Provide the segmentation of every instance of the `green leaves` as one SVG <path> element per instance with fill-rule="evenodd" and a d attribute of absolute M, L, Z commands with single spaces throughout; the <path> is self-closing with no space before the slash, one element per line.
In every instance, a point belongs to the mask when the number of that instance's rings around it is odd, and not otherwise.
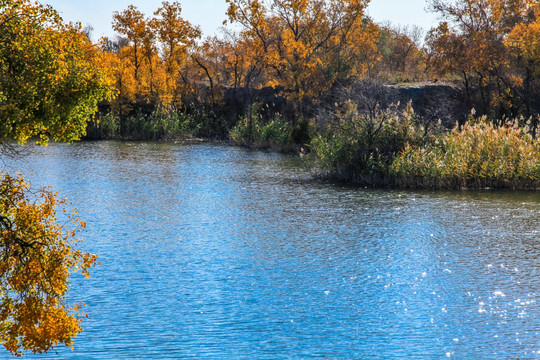
<path fill-rule="evenodd" d="M 10 138 L 22 143 L 33 137 L 37 137 L 40 144 L 46 144 L 50 138 L 56 141 L 71 141 L 79 139 L 86 132 L 86 122 L 96 111 L 98 101 L 112 94 L 106 72 L 95 63 L 95 52 L 92 45 L 76 25 L 64 25 L 58 14 L 49 6 L 35 5 L 26 0 L 18 0 L 4 5 L 0 8 L 0 116 L 3 126 L 0 126 L 0 142 Z"/>
<path fill-rule="evenodd" d="M 330 122 L 327 134 L 316 137 L 312 145 L 312 155 L 315 159 L 315 163 L 328 177 L 368 185 L 385 185 L 391 182 L 390 166 L 395 157 L 409 144 L 417 144 L 421 142 L 421 134 L 423 130 L 416 122 L 414 113 L 410 107 L 400 113 L 391 108 L 384 110 L 378 109 L 370 114 L 359 110 L 357 105 L 350 100 L 336 105 L 333 113 L 329 115 Z"/>
<path fill-rule="evenodd" d="M 96 111 L 98 102 L 113 93 L 108 73 L 99 64 L 99 54 L 77 25 L 64 25 L 59 15 L 50 7 L 24 0 L 0 1 L 0 144 L 11 138 L 22 144 L 35 136 L 39 144 L 46 145 L 50 138 L 56 141 L 73 141 L 85 134 L 87 121 Z M 80 332 L 78 306 L 69 307 L 64 302 L 70 273 L 79 270 L 86 276 L 96 257 L 75 248 L 75 229 L 85 224 L 75 219 L 71 228 L 57 224 L 55 206 L 65 206 L 65 202 L 56 199 L 56 195 L 47 189 L 40 190 L 35 199 L 21 176 L 14 178 L 2 173 L 0 182 L 0 340 L 6 349 L 19 357 L 23 349 L 39 353 L 47 350 L 59 343 L 70 345 L 74 336 Z"/>

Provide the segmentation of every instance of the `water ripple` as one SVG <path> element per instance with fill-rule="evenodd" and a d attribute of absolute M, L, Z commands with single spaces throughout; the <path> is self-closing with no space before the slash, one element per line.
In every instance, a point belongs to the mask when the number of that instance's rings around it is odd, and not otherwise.
<path fill-rule="evenodd" d="M 102 265 L 96 268 L 90 281 L 74 277 L 69 301 L 86 301 L 89 318 L 83 322 L 85 330 L 76 340 L 74 352 L 61 348 L 39 358 L 92 359 L 162 359 L 171 358 L 244 359 L 333 358 L 337 359 L 540 358 L 540 313 L 539 302 L 540 238 L 539 233 L 540 195 L 536 193 L 493 192 L 421 192 L 361 189 L 313 182 L 298 158 L 214 145 L 185 145 L 146 143 L 95 142 L 69 145 L 53 144 L 47 148 L 28 147 L 25 159 L 6 164 L 25 173 L 34 185 L 51 185 L 74 204 L 88 224 L 84 246 L 99 255 Z"/>

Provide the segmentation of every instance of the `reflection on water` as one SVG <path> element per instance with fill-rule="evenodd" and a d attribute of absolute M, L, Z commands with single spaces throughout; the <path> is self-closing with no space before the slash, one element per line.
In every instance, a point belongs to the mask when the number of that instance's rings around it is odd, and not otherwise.
<path fill-rule="evenodd" d="M 358 189 L 311 182 L 302 164 L 296 158 L 215 145 L 98 142 L 30 148 L 25 159 L 7 164 L 13 170 L 21 170 L 34 185 L 51 185 L 74 204 L 88 224 L 84 246 L 98 255 L 101 263 L 89 281 L 74 277 L 69 301 L 86 301 L 89 318 L 83 324 L 85 331 L 77 338 L 74 352 L 61 348 L 41 358 L 97 359 L 232 358 L 342 358 L 391 359 L 402 358 L 511 359 L 540 358 L 540 259 L 540 194 L 507 192 L 422 192 Z"/>

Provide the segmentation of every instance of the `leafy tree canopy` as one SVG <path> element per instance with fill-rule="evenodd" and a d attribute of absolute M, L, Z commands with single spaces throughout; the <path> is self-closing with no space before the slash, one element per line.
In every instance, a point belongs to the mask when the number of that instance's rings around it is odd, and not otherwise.
<path fill-rule="evenodd" d="M 28 185 L 21 176 L 14 178 L 4 173 L 0 182 L 0 338 L 5 348 L 13 354 L 20 356 L 23 349 L 38 353 L 48 350 L 59 343 L 72 344 L 73 338 L 81 331 L 80 322 L 83 314 L 79 312 L 79 303 L 69 307 L 65 302 L 65 296 L 68 289 L 68 278 L 72 272 L 79 270 L 87 277 L 97 257 L 75 248 L 79 241 L 75 237 L 75 230 L 86 225 L 71 214 L 67 217 L 73 222 L 65 225 L 57 223 L 55 207 L 65 207 L 65 201 L 57 200 L 56 194 L 47 189 L 43 189 L 36 194 L 31 193 Z"/>
<path fill-rule="evenodd" d="M 73 141 L 85 134 L 87 120 L 95 113 L 98 101 L 112 94 L 112 78 L 100 64 L 100 54 L 82 31 L 79 24 L 64 24 L 58 13 L 50 7 L 32 3 L 27 0 L 0 0 L 0 142 L 11 138 L 23 143 L 32 137 L 38 137 L 38 143 L 46 144 L 50 138 L 56 141 Z"/>

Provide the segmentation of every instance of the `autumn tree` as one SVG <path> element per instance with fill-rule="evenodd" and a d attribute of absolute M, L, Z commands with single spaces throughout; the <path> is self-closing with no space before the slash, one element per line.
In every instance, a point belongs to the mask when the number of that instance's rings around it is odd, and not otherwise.
<path fill-rule="evenodd" d="M 209 87 L 209 92 L 211 103 L 215 107 L 219 92 L 223 85 L 225 86 L 227 74 L 224 72 L 222 67 L 225 63 L 223 58 L 226 54 L 227 49 L 225 43 L 216 37 L 211 37 L 198 47 L 196 52 L 192 56 L 194 63 L 200 68 L 201 76 L 206 79 Z"/>
<path fill-rule="evenodd" d="M 113 15 L 113 29 L 120 34 L 126 37 L 131 48 L 126 48 L 132 61 L 135 81 L 139 81 L 139 72 L 142 61 L 142 51 L 143 44 L 147 35 L 147 22 L 143 14 L 133 5 L 129 5 L 128 8 L 121 12 L 115 12 Z"/>
<path fill-rule="evenodd" d="M 201 35 L 200 29 L 192 25 L 181 17 L 182 8 L 179 2 L 170 2 L 164 1 L 154 13 L 154 17 L 147 17 L 133 5 L 121 12 L 115 12 L 113 16 L 113 29 L 128 41 L 116 51 L 118 58 L 117 78 L 120 95 L 116 103 L 115 108 L 125 109 L 129 112 L 132 105 L 139 107 L 146 103 L 150 108 L 161 107 L 168 107 L 172 104 L 181 105 L 182 92 L 192 87 L 183 70 L 187 66 L 190 50 L 195 46 L 195 42 Z"/>
<path fill-rule="evenodd" d="M 417 81 L 422 79 L 425 75 L 425 59 L 426 57 L 421 44 L 422 30 L 418 27 L 400 26 L 396 26 L 389 24 L 384 24 L 380 29 L 378 46 L 380 50 L 381 59 L 375 66 L 376 77 L 392 82 L 395 81 Z"/>
<path fill-rule="evenodd" d="M 171 2 L 164 1 L 158 9 L 154 13 L 155 17 L 151 19 L 150 24 L 151 29 L 156 33 L 157 39 L 160 45 L 161 57 L 165 64 L 167 85 L 173 99 L 176 104 L 180 104 L 180 93 L 178 89 L 182 88 L 182 85 L 187 85 L 188 80 L 182 76 L 182 70 L 186 65 L 190 50 L 195 46 L 195 40 L 201 37 L 201 32 L 199 28 L 194 26 L 188 21 L 181 17 L 182 9 L 179 2 Z"/>
<path fill-rule="evenodd" d="M 99 45 L 102 51 L 103 66 L 109 70 L 113 76 L 116 95 L 112 100 L 108 102 L 109 107 L 108 111 L 118 117 L 118 127 L 122 136 L 126 127 L 124 123 L 125 115 L 131 111 L 132 105 L 136 100 L 138 84 L 135 78 L 131 59 L 129 59 L 129 52 L 125 49 L 129 47 L 128 40 L 124 37 L 118 36 L 114 39 L 105 37 L 99 40 Z"/>
<path fill-rule="evenodd" d="M 540 73 L 540 4 L 531 2 L 524 17 L 524 21 L 519 22 L 513 27 L 504 41 L 514 65 L 513 70 L 514 74 L 510 73 L 510 81 L 514 78 L 514 85 L 512 88 L 517 95 L 522 100 L 525 115 L 532 118 L 533 135 L 536 136 L 536 131 L 540 115 Z"/>
<path fill-rule="evenodd" d="M 182 8 L 179 2 L 170 3 L 164 0 L 161 7 L 157 9 L 154 13 L 156 17 L 152 20 L 151 25 L 152 29 L 157 33 L 161 46 L 162 56 L 167 65 L 167 69 L 171 74 L 179 67 L 181 67 L 187 56 L 189 47 L 194 45 L 196 39 L 202 35 L 200 29 L 181 17 Z"/>
<path fill-rule="evenodd" d="M 90 43 L 79 25 L 66 25 L 52 8 L 25 0 L 0 0 L 0 147 L 4 147 L 7 140 L 13 139 L 22 144 L 35 136 L 39 144 L 46 144 L 50 138 L 56 141 L 74 141 L 85 133 L 87 121 L 96 111 L 98 101 L 112 94 L 110 73 L 103 68 L 100 50 Z M 86 276 L 96 257 L 77 249 L 76 228 L 85 225 L 72 216 L 73 225 L 57 222 L 56 207 L 65 207 L 65 202 L 56 199 L 56 194 L 47 189 L 36 192 L 31 190 L 20 175 L 15 177 L 3 173 L 0 178 L 0 339 L 7 350 L 19 356 L 23 350 L 41 353 L 60 343 L 70 345 L 81 330 L 79 306 L 67 304 L 65 299 L 70 274 L 79 270 Z"/>
<path fill-rule="evenodd" d="M 298 114 L 302 114 L 305 101 L 319 96 L 329 89 L 335 81 L 353 75 L 363 75 L 377 57 L 377 50 L 375 44 L 378 28 L 364 17 L 364 10 L 367 5 L 368 0 L 341 0 L 335 1 L 313 0 L 275 0 L 267 3 L 260 0 L 227 0 L 229 6 L 227 14 L 230 22 L 240 24 L 243 29 L 242 35 L 250 39 L 258 52 L 264 53 L 264 68 L 267 73 L 268 85 L 282 85 L 287 91 L 287 97 L 299 106 L 297 110 Z"/>
<path fill-rule="evenodd" d="M 158 98 L 155 87 L 155 73 L 157 63 L 156 54 L 157 48 L 155 43 L 156 37 L 150 26 L 150 20 L 133 5 L 129 5 L 125 10 L 113 13 L 113 29 L 120 34 L 120 39 L 125 41 L 118 42 L 117 50 L 111 53 L 109 60 L 114 65 L 118 92 L 118 96 L 111 105 L 119 119 L 119 130 L 121 135 L 126 135 L 129 130 L 129 115 L 140 110 L 141 106 L 148 104 L 154 106 Z"/>
<path fill-rule="evenodd" d="M 229 85 L 233 90 L 233 101 L 237 101 L 237 90 L 242 89 L 240 101 L 247 112 L 247 117 L 251 121 L 253 113 L 253 89 L 269 85 L 273 85 L 268 76 L 265 76 L 264 69 L 266 62 L 267 64 L 264 49 L 252 38 L 241 34 L 227 32 L 226 42 L 224 47 L 225 61 L 224 71 L 230 75 Z"/>
<path fill-rule="evenodd" d="M 432 0 L 431 9 L 441 15 L 444 20 L 437 28 L 431 30 L 427 38 L 427 43 L 430 50 L 431 63 L 443 73 L 449 73 L 459 76 L 463 82 L 469 103 L 482 113 L 488 113 L 500 117 L 506 115 L 517 116 L 520 109 L 527 116 L 532 116 L 531 84 L 534 80 L 534 60 L 530 61 L 526 60 L 529 55 L 535 53 L 533 49 L 537 46 L 534 40 L 539 4 L 536 0 L 462 0 L 456 1 Z"/>
<path fill-rule="evenodd" d="M 57 200 L 55 193 L 45 188 L 40 190 L 35 198 L 28 185 L 21 176 L 14 178 L 4 173 L 0 180 L 0 338 L 5 348 L 14 355 L 22 355 L 21 350 L 29 350 L 35 353 L 47 351 L 60 342 L 68 346 L 73 343 L 73 339 L 81 330 L 80 323 L 83 315 L 80 311 L 81 304 L 68 305 L 65 300 L 70 275 L 79 269 L 86 277 L 97 257 L 77 249 L 78 240 L 76 236 L 77 227 L 84 227 L 85 223 L 80 221 L 75 217 L 71 218 L 73 225 L 69 224 L 63 225 L 57 221 L 56 207 L 65 208 L 65 201 Z"/>
<path fill-rule="evenodd" d="M 433 10 L 439 12 L 447 21 L 442 22 L 437 28 L 432 30 L 428 36 L 428 44 L 431 50 L 432 63 L 440 70 L 457 74 L 462 78 L 469 103 L 472 105 L 473 88 L 479 89 L 481 99 L 479 112 L 485 113 L 489 108 L 490 100 L 489 93 L 493 74 L 489 69 L 493 71 L 503 65 L 504 60 L 493 22 L 488 15 L 488 0 L 462 0 L 452 3 L 441 0 L 435 0 L 431 4 Z"/>

